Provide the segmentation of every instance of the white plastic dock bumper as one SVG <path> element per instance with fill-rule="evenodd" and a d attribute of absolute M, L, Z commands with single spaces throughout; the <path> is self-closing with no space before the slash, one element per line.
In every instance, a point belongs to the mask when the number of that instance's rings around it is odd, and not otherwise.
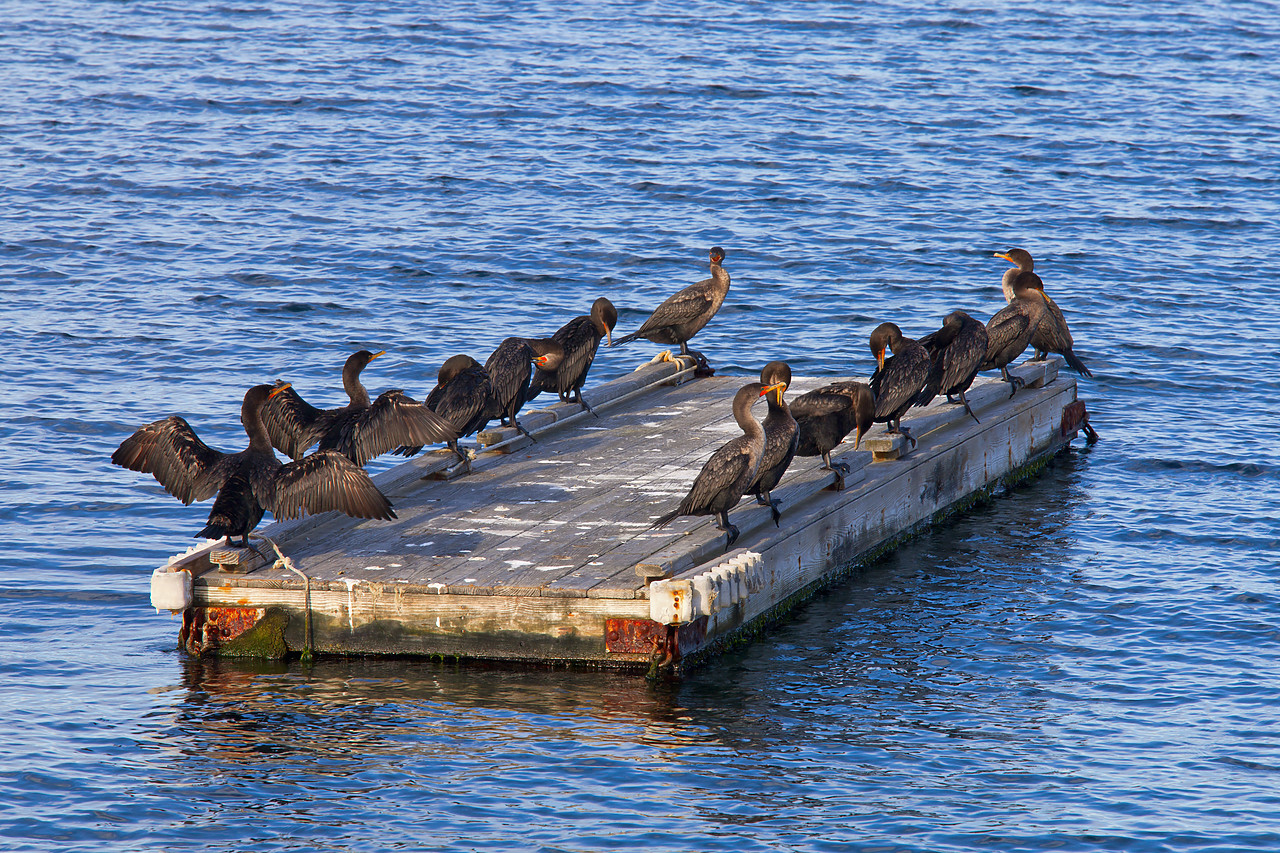
<path fill-rule="evenodd" d="M 193 599 L 193 585 L 191 572 L 183 570 L 172 571 L 166 566 L 157 568 L 152 574 L 150 594 L 152 606 L 158 611 L 167 610 L 172 612 L 183 611 L 190 607 Z"/>
<path fill-rule="evenodd" d="M 746 599 L 747 595 L 763 587 L 762 558 L 760 554 L 744 550 L 726 561 L 688 577 L 655 581 L 649 585 L 650 617 L 653 621 L 666 625 L 677 625 L 689 623 L 703 616 L 711 616 Z"/>

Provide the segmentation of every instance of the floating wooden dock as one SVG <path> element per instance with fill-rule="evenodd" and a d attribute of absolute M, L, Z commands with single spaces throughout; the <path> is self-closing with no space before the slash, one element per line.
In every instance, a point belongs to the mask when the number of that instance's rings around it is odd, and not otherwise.
<path fill-rule="evenodd" d="M 332 512 L 264 527 L 258 547 L 270 560 L 210 542 L 173 559 L 153 575 L 153 604 L 184 612 L 181 643 L 189 652 L 277 657 L 295 653 L 379 654 L 636 668 L 685 668 L 771 620 L 858 564 L 1009 481 L 1032 473 L 1074 436 L 1086 418 L 1074 381 L 1052 360 L 1013 369 L 1028 385 L 1010 399 L 1008 383 L 981 377 L 967 396 L 982 423 L 976 423 L 959 407 L 939 400 L 905 420 L 920 444 L 899 458 L 903 442 L 876 425 L 856 453 L 849 442 L 832 455 L 853 469 L 840 492 L 818 458 L 796 458 L 773 497 L 782 500 L 781 526 L 749 496 L 730 515 L 742 534 L 731 552 L 710 518 L 680 518 L 662 530 L 649 529 L 653 519 L 678 504 L 712 450 L 737 433 L 729 403 L 747 377 L 694 378 L 689 367 L 667 361 L 645 365 L 626 377 L 587 390 L 600 419 L 566 403 L 524 413 L 520 421 L 538 438 L 534 444 L 510 428 L 485 432 L 471 472 L 451 477 L 452 453 L 431 451 L 374 477 L 400 516 L 396 521 L 358 521 Z M 795 379 L 789 398 L 831 379 Z"/>

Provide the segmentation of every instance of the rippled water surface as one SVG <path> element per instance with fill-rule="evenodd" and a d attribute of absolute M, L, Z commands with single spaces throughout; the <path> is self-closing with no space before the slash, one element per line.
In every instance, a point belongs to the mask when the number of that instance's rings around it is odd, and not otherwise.
<path fill-rule="evenodd" d="M 0 291 L 7 342 L 0 396 L 0 712 L 0 833 L 6 850 L 880 850 L 1236 851 L 1280 849 L 1280 632 L 1276 248 L 1280 243 L 1280 6 L 1270 3 L 903 4 L 894 2 L 278 4 L 52 2 L 0 6 Z M 208 508 L 180 506 L 147 478 L 110 466 L 109 452 L 140 423 L 181 412 L 213 446 L 237 447 L 243 389 L 282 376 L 337 403 L 336 371 L 354 348 L 389 350 L 365 375 L 370 388 L 426 393 L 442 359 L 461 351 L 483 358 L 506 333 L 545 334 L 608 294 L 630 330 L 673 288 L 703 277 L 708 246 L 724 245 L 734 290 L 698 342 L 728 374 L 785 356 L 800 375 L 868 373 L 867 333 L 886 318 L 918 337 L 958 306 L 985 318 L 1000 306 L 998 249 L 1028 247 L 1096 376 L 1079 384 L 1103 441 L 1063 456 L 1042 478 L 918 540 L 815 600 L 769 636 L 674 685 L 650 686 L 632 675 L 457 669 L 410 661 L 330 661 L 274 667 L 192 661 L 174 650 L 178 624 L 148 608 L 149 570 L 190 543 Z M 639 345 L 601 355 L 592 382 L 621 375 L 654 350 Z"/>

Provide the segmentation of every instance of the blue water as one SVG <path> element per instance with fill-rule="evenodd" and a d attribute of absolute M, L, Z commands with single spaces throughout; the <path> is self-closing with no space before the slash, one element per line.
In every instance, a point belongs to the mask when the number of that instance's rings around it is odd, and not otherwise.
<path fill-rule="evenodd" d="M 1280 849 L 1280 517 L 1276 251 L 1280 237 L 1280 5 L 1255 2 L 937 4 L 804 2 L 134 3 L 55 0 L 0 7 L 0 283 L 6 343 L 0 398 L 0 716 L 0 847 L 14 851 L 256 850 L 1225 851 Z M 150 569 L 189 544 L 208 511 L 169 499 L 151 479 L 110 466 L 109 452 L 140 423 L 181 412 L 214 447 L 240 447 L 239 402 L 246 386 L 286 376 L 313 402 L 338 402 L 337 369 L 354 348 L 389 350 L 364 376 L 370 387 L 426 394 L 440 361 L 460 351 L 482 358 L 508 333 L 546 334 L 605 294 L 620 306 L 624 332 L 676 287 L 703 277 L 708 246 L 724 245 L 734 290 L 697 343 L 724 373 L 745 375 L 782 356 L 802 375 L 867 374 L 869 330 L 888 318 L 918 337 L 956 307 L 986 318 L 1000 306 L 998 249 L 1028 247 L 1096 376 L 1079 384 L 1103 441 L 1067 454 L 1040 479 L 911 544 L 812 602 L 769 636 L 674 685 L 651 687 L 632 675 L 460 669 L 409 661 L 323 661 L 310 668 L 200 662 L 175 651 L 177 623 L 147 608 Z M 601 354 L 591 381 L 623 375 L 657 348 L 639 344 Z"/>

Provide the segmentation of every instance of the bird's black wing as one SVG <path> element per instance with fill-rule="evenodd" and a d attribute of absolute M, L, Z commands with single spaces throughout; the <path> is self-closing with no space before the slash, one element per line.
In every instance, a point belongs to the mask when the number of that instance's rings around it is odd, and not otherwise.
<path fill-rule="evenodd" d="M 985 327 L 974 320 L 971 325 L 967 324 L 941 355 L 941 376 L 938 389 L 945 393 L 955 393 L 951 390 L 962 386 L 967 388 L 985 357 L 988 346 L 988 337 Z M 932 387 L 932 371 L 929 380 L 926 384 L 926 388 Z M 935 371 L 938 366 L 935 359 Z"/>
<path fill-rule="evenodd" d="M 687 322 L 700 316 L 712 307 L 713 299 L 710 286 L 713 280 L 707 279 L 683 289 L 669 297 L 655 309 L 650 316 L 633 335 L 641 336 L 654 330 Z"/>
<path fill-rule="evenodd" d="M 1032 338 L 1031 344 L 1041 351 L 1060 353 L 1073 349 L 1073 339 L 1063 313 L 1051 297 L 1041 291 L 1036 291 L 1037 296 L 1042 300 L 1047 310 L 1042 316 Z"/>
<path fill-rule="evenodd" d="M 550 381 L 542 380 L 539 388 L 560 392 L 567 391 L 580 386 L 594 360 L 599 342 L 594 325 L 588 317 L 580 317 L 565 325 L 553 335 L 553 339 L 562 344 L 565 353 L 558 369 L 554 374 L 546 374 Z M 546 372 L 539 370 L 537 375 L 541 376 Z"/>
<path fill-rule="evenodd" d="M 834 414 L 845 411 L 851 408 L 851 402 L 848 395 L 837 391 L 831 384 L 803 394 L 790 401 L 789 406 L 792 416 L 798 421 Z"/>
<path fill-rule="evenodd" d="M 522 339 L 508 339 L 499 346 L 485 363 L 485 370 L 489 375 L 495 407 L 491 415 L 495 417 L 505 417 L 510 406 L 518 399 L 530 381 L 531 373 L 531 351 Z"/>
<path fill-rule="evenodd" d="M 183 418 L 175 415 L 149 424 L 139 429 L 122 443 L 112 455 L 111 460 L 114 464 L 136 471 L 152 474 L 167 492 L 186 504 L 211 498 L 235 471 L 240 455 L 223 453 L 206 445 Z"/>
<path fill-rule="evenodd" d="M 362 468 L 340 453 L 333 451 L 319 451 L 300 460 L 282 465 L 266 482 L 255 482 L 254 489 L 260 502 L 269 509 L 278 520 L 286 520 L 336 509 L 352 517 L 390 520 L 396 518 L 390 503 Z"/>
<path fill-rule="evenodd" d="M 884 367 L 871 377 L 871 389 L 875 397 L 875 417 L 879 419 L 897 412 L 916 398 L 926 381 L 930 367 L 930 360 L 927 353 L 921 348 L 916 348 L 902 354 L 896 354 L 885 360 Z"/>
<path fill-rule="evenodd" d="M 273 446 L 294 460 L 300 459 L 308 449 L 322 438 L 327 428 L 326 413 L 303 400 L 292 388 L 286 388 L 268 400 L 262 411 L 262 416 Z"/>
<path fill-rule="evenodd" d="M 680 506 L 680 514 L 685 515 L 706 513 L 711 504 L 725 489 L 748 473 L 750 465 L 744 437 L 730 441 L 715 451 L 702 468 Z"/>
<path fill-rule="evenodd" d="M 1016 301 L 995 314 L 986 325 L 988 340 L 987 351 L 981 369 L 989 369 L 1001 361 L 1005 364 L 1010 363 L 1020 355 L 1029 341 L 1031 329 L 1031 317 L 1019 310 Z M 1016 349 L 1011 356 L 1007 354 Z"/>
<path fill-rule="evenodd" d="M 361 466 L 371 459 L 402 445 L 418 446 L 451 440 L 458 437 L 458 431 L 451 422 L 425 405 L 412 399 L 400 389 L 384 391 L 370 407 L 362 412 L 345 428 L 336 449 Z"/>

